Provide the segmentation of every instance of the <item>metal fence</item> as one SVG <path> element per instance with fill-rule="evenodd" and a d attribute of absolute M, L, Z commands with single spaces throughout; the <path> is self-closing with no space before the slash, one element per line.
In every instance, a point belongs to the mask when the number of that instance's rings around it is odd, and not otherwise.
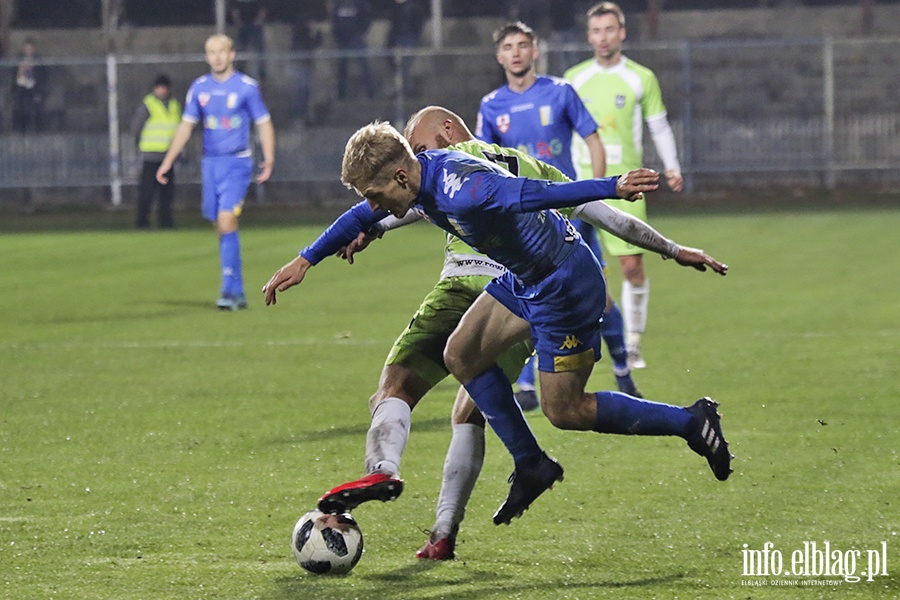
<path fill-rule="evenodd" d="M 832 187 L 859 184 L 893 185 L 900 179 L 900 97 L 897 93 L 899 39 L 694 42 L 632 46 L 626 49 L 627 56 L 653 69 L 660 80 L 689 188 L 714 188 L 739 183 L 751 186 L 776 183 Z M 239 57 L 239 67 L 252 74 L 264 67 L 263 94 L 273 115 L 277 137 L 277 166 L 272 182 L 338 181 L 343 143 L 357 127 L 378 118 L 399 124 L 414 110 L 432 103 L 452 108 L 473 124 L 481 96 L 504 82 L 491 47 L 465 49 L 347 52 L 281 53 Z M 14 131 L 9 98 L 0 98 L 0 189 L 45 187 L 110 186 L 112 202 L 121 202 L 121 188 L 134 185 L 138 170 L 135 136 L 129 130 L 130 119 L 157 73 L 165 72 L 174 80 L 174 92 L 182 98 L 191 80 L 206 70 L 202 55 L 146 56 L 113 55 L 99 58 L 45 59 L 47 86 L 41 133 Z M 541 71 L 560 76 L 566 66 L 591 58 L 583 43 L 543 45 Z M 193 138 L 178 169 L 179 183 L 199 182 L 199 134 Z M 351 94 L 337 98 L 337 67 L 340 60 L 349 61 Z M 358 72 L 366 61 L 379 85 L 372 99 L 365 94 Z M 645 135 L 646 165 L 660 167 L 649 137 Z M 0 81 L 14 77 L 15 62 L 0 62 Z M 301 108 L 304 85 L 309 91 L 308 109 Z M 407 77 L 397 67 L 408 60 Z"/>

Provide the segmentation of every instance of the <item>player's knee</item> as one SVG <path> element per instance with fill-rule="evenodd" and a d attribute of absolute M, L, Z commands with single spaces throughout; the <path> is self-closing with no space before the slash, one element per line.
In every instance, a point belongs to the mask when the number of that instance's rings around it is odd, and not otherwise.
<path fill-rule="evenodd" d="M 584 407 L 581 403 L 570 401 L 559 401 L 544 394 L 541 401 L 541 407 L 544 414 L 554 427 L 565 430 L 583 430 L 587 429 L 585 420 Z"/>
<path fill-rule="evenodd" d="M 443 355 L 444 362 L 449 372 L 458 380 L 462 382 L 468 382 L 474 374 L 470 375 L 468 368 L 461 352 L 457 345 L 452 343 L 452 337 L 446 346 Z"/>

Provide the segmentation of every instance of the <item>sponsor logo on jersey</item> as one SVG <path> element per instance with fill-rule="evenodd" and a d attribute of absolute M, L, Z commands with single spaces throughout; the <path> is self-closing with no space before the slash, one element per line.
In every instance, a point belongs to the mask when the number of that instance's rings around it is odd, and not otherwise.
<path fill-rule="evenodd" d="M 460 190 L 462 186 L 469 178 L 460 179 L 460 177 L 455 173 L 449 173 L 445 167 L 443 173 L 444 178 L 443 185 L 444 183 L 443 192 L 450 197 L 449 198 L 453 199 L 456 193 Z"/>
<path fill-rule="evenodd" d="M 227 98 L 226 103 L 227 108 L 231 109 L 236 108 L 237 102 L 238 94 L 233 92 L 228 94 Z"/>
<path fill-rule="evenodd" d="M 496 118 L 496 125 L 498 129 L 501 133 L 505 134 L 509 131 L 510 127 L 510 116 L 508 113 L 500 115 Z"/>
<path fill-rule="evenodd" d="M 210 93 L 206 92 L 202 92 L 198 94 L 198 101 L 201 106 L 204 107 L 209 103 L 210 97 Z"/>
<path fill-rule="evenodd" d="M 517 105 L 513 105 L 510 109 L 511 113 L 523 112 L 534 108 L 534 104 L 529 102 L 529 103 Z"/>
<path fill-rule="evenodd" d="M 209 130 L 231 130 L 239 128 L 242 123 L 242 118 L 236 115 L 219 118 L 212 116 L 207 116 L 205 123 L 205 128 Z"/>
<path fill-rule="evenodd" d="M 559 350 L 569 350 L 575 348 L 583 344 L 575 335 L 566 335 L 565 339 Z"/>
<path fill-rule="evenodd" d="M 621 94 L 617 94 L 615 100 L 615 104 L 617 108 L 622 108 L 626 105 L 626 100 L 625 95 Z"/>
<path fill-rule="evenodd" d="M 552 111 L 550 105 L 544 105 L 539 108 L 541 124 L 543 126 L 548 126 L 553 124 Z"/>

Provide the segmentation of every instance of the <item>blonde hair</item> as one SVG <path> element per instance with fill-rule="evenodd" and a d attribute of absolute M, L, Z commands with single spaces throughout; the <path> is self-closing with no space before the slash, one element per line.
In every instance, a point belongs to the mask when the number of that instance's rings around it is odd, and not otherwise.
<path fill-rule="evenodd" d="M 360 196 L 364 196 L 367 189 L 371 187 L 386 184 L 394 174 L 394 168 L 411 163 L 415 157 L 406 139 L 389 123 L 376 121 L 359 129 L 351 136 L 346 145 L 342 163 L 341 181 L 347 188 L 355 190 Z"/>
<path fill-rule="evenodd" d="M 621 8 L 615 2 L 605 1 L 595 5 L 587 11 L 587 18 L 598 17 L 608 14 L 614 15 L 617 19 L 619 27 L 625 27 L 625 16 Z"/>
<path fill-rule="evenodd" d="M 233 51 L 235 47 L 232 39 L 228 36 L 224 34 L 212 34 L 206 41 L 204 45 L 205 50 L 211 43 L 216 42 L 220 42 L 224 44 L 229 51 Z"/>

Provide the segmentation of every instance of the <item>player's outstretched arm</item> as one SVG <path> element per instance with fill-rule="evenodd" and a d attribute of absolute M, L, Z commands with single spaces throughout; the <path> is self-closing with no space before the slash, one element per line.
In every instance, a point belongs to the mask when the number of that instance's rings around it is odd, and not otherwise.
<path fill-rule="evenodd" d="M 354 258 L 355 254 L 364 251 L 370 243 L 381 237 L 374 228 L 367 232 L 360 232 L 355 239 L 345 246 L 342 247 L 336 254 L 336 256 L 345 260 L 351 265 L 354 264 Z"/>
<path fill-rule="evenodd" d="M 678 252 L 674 258 L 677 263 L 683 266 L 688 266 L 693 267 L 700 271 L 706 271 L 707 267 L 711 268 L 715 272 L 723 276 L 727 274 L 728 268 L 726 264 L 721 263 L 708 255 L 702 250 L 683 246 L 679 246 Z"/>
<path fill-rule="evenodd" d="M 285 265 L 274 274 L 261 290 L 265 296 L 266 305 L 277 304 L 276 291 L 284 291 L 302 282 L 307 271 L 312 265 L 304 256 L 300 255 L 293 260 Z"/>
<path fill-rule="evenodd" d="M 642 198 L 645 192 L 657 191 L 659 184 L 659 175 L 655 170 L 644 168 L 633 170 L 619 176 L 616 186 L 616 192 L 619 198 L 633 201 Z"/>

